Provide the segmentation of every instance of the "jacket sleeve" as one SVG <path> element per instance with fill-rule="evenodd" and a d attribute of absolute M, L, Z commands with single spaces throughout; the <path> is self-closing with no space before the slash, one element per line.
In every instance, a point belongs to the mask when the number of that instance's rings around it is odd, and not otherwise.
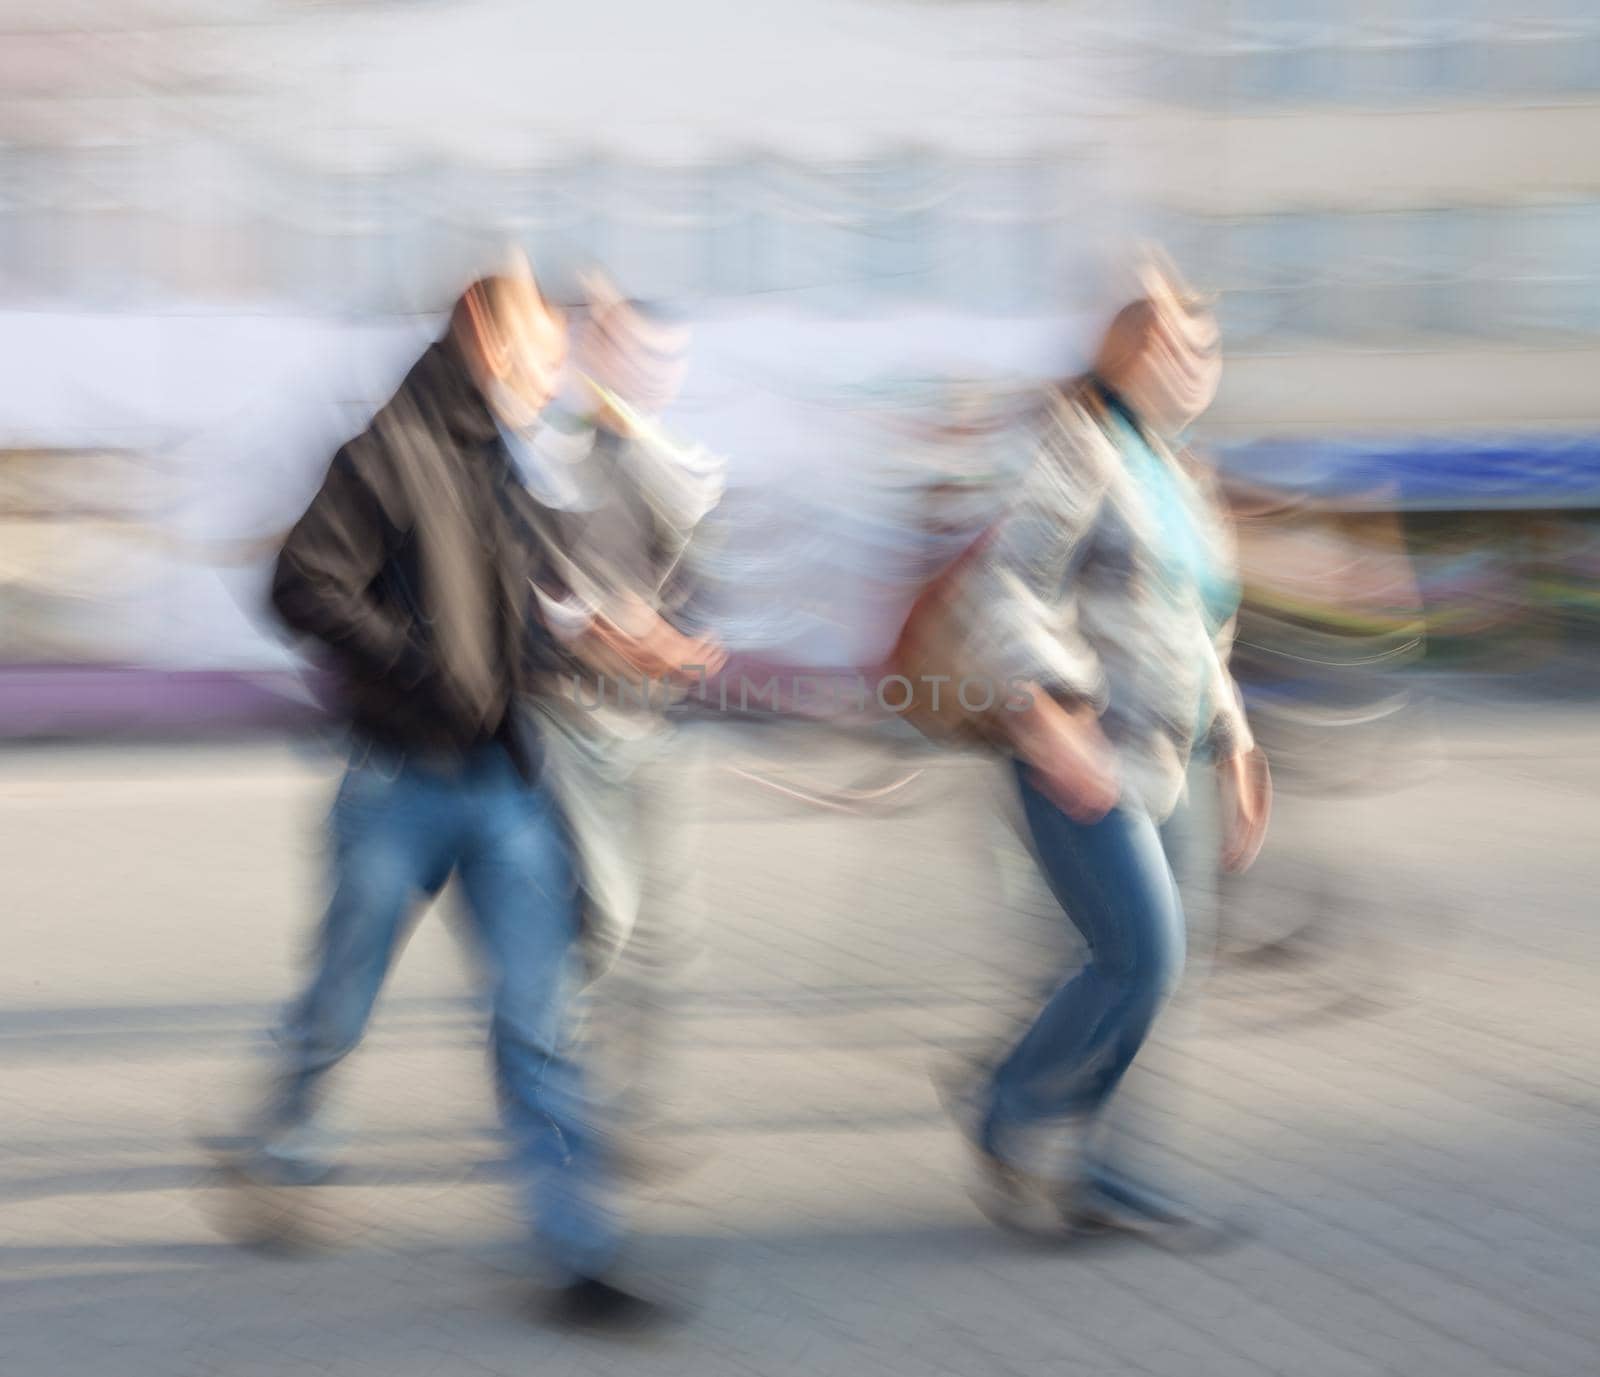
<path fill-rule="evenodd" d="M 1051 415 L 1023 435 L 1032 455 L 1013 502 L 999 518 L 959 593 L 966 664 L 1004 684 L 1032 682 L 1063 698 L 1105 706 L 1106 684 L 1098 654 L 1079 628 L 1076 601 L 1069 577 L 1099 514 L 1108 481 L 1104 460 L 1091 442 L 1088 418 Z"/>
<path fill-rule="evenodd" d="M 347 445 L 337 453 L 312 503 L 292 529 L 278 557 L 272 585 L 273 606 L 289 628 L 323 643 L 364 676 L 389 678 L 403 686 L 415 686 L 425 677 L 428 662 L 407 632 L 404 609 L 380 602 L 370 591 L 385 561 L 385 524 L 378 500 L 358 471 Z"/>
<path fill-rule="evenodd" d="M 672 530 L 686 539 L 720 501 L 725 488 L 726 460 L 703 445 L 678 442 L 665 434 L 654 422 L 645 421 L 637 429 L 628 451 L 631 467 L 642 492 L 656 514 Z"/>
<path fill-rule="evenodd" d="M 1234 614 L 1219 627 L 1214 634 L 1205 634 L 1203 652 L 1206 657 L 1206 697 L 1209 719 L 1202 724 L 1201 740 L 1215 760 L 1223 761 L 1249 752 L 1254 746 L 1241 695 L 1229 666 L 1238 619 Z M 1213 469 L 1190 460 L 1189 472 L 1199 491 L 1210 526 L 1215 559 L 1236 576 L 1238 568 L 1238 552 L 1233 524 Z"/>
<path fill-rule="evenodd" d="M 640 411 L 609 390 L 597 389 L 611 410 L 626 426 L 627 441 L 622 450 L 623 466 L 660 523 L 686 541 L 700 521 L 719 503 L 725 489 L 726 459 L 701 445 L 683 442 L 668 432 L 655 416 Z"/>

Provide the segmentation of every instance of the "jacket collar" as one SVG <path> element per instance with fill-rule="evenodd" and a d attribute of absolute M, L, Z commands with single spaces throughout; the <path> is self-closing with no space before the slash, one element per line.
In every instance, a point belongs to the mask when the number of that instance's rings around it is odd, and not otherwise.
<path fill-rule="evenodd" d="M 1117 390 L 1096 374 L 1090 374 L 1088 384 L 1093 393 L 1106 408 L 1116 414 L 1134 430 L 1139 436 L 1148 440 L 1149 433 L 1137 414 Z"/>
<path fill-rule="evenodd" d="M 452 438 L 464 446 L 482 446 L 499 440 L 499 431 L 488 403 L 472 378 L 465 358 L 454 336 L 448 332 L 428 348 L 407 378 L 406 385 L 437 414 Z"/>

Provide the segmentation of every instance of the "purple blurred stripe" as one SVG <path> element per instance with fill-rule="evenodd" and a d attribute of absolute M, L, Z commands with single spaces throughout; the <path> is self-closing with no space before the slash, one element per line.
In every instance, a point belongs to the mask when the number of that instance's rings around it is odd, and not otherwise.
<path fill-rule="evenodd" d="M 306 678 L 291 671 L 249 672 L 212 670 L 168 671 L 139 667 L 13 666 L 0 668 L 0 739 L 205 731 L 305 726 L 321 718 Z"/>
<path fill-rule="evenodd" d="M 163 670 L 129 666 L 0 666 L 0 740 L 183 733 L 306 727 L 326 717 L 321 703 L 332 701 L 325 679 L 292 671 Z M 733 659 L 721 675 L 707 682 L 704 702 L 709 708 L 718 702 L 720 682 L 729 684 L 728 707 L 738 712 L 747 693 L 750 708 L 805 717 L 889 717 L 871 702 L 882 668 L 817 667 L 746 656 Z M 865 681 L 868 705 L 864 714 L 847 708 L 860 682 Z"/>

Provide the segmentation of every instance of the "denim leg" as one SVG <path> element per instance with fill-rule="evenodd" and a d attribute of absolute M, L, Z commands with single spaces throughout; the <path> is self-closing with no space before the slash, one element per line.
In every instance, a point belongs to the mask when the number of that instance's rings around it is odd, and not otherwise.
<path fill-rule="evenodd" d="M 1184 948 L 1183 916 L 1157 828 L 1143 811 L 1120 807 L 1092 825 L 1073 822 L 1030 783 L 1023 768 L 1017 772 L 1026 818 L 1050 888 L 1089 948 L 1084 966 L 1058 989 L 994 1075 L 983 1135 L 986 1148 L 1004 1155 L 1006 1131 L 1048 1118 L 1093 1112 L 1110 1096 L 1133 1061 L 1182 968 Z"/>
<path fill-rule="evenodd" d="M 308 1124 L 326 1074 L 359 1043 L 425 878 L 447 862 L 453 831 L 453 799 L 433 782 L 398 765 L 390 769 L 371 759 L 347 771 L 332 812 L 333 893 L 320 930 L 316 973 L 307 989 L 291 1008 L 278 1037 L 283 1061 L 278 1090 L 269 1112 L 268 1132 L 277 1136 Z"/>
<path fill-rule="evenodd" d="M 574 872 L 566 828 L 550 795 L 541 787 L 524 785 L 507 762 L 489 767 L 481 776 L 472 833 L 463 849 L 459 870 L 464 896 L 486 960 L 492 1000 L 492 1051 L 500 1103 L 541 1252 L 568 1275 L 599 1276 L 613 1264 L 619 1247 L 619 1226 L 608 1205 L 603 1152 L 569 1041 L 570 998 L 574 990 L 578 910 Z"/>

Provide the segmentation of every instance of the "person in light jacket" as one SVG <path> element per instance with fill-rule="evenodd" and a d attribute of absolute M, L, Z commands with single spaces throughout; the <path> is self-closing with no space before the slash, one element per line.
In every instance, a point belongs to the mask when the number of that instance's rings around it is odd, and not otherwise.
<path fill-rule="evenodd" d="M 1182 1211 L 1103 1160 L 1094 1130 L 1182 972 L 1185 944 L 1183 913 L 1161 831 L 1182 798 L 1190 756 L 1203 744 L 1221 774 L 1225 866 L 1247 865 L 1259 846 L 1266 819 L 1266 777 L 1227 666 L 1232 583 L 1227 536 L 1200 475 L 1177 460 L 1168 444 L 1210 403 L 1220 370 L 1216 323 L 1208 312 L 1152 277 L 1145 296 L 1120 311 L 1107 331 L 1089 374 L 1048 392 L 1025 432 L 1032 458 L 1017 495 L 960 585 L 956 620 L 963 629 L 962 663 L 1000 684 L 1020 686 L 986 722 L 1008 750 L 1030 838 L 1051 890 L 1088 948 L 1086 962 L 1059 987 L 977 1093 L 969 1128 L 996 1203 L 1007 1208 L 1042 1184 L 1067 1227 L 1161 1229 L 1190 1223 Z M 1069 1166 L 1038 1168 L 1028 1153 L 1039 1129 L 1065 1122 L 1081 1128 Z"/>

